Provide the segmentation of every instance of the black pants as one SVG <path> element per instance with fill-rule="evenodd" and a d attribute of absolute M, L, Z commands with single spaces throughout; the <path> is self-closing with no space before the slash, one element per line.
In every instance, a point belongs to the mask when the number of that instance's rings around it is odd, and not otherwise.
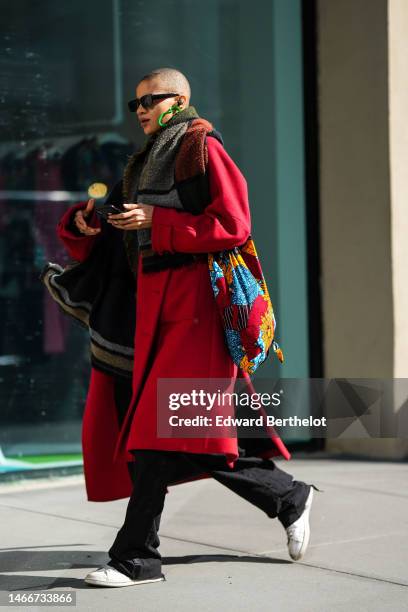
<path fill-rule="evenodd" d="M 207 472 L 216 480 L 263 511 L 271 518 L 277 517 L 284 527 L 288 526 L 302 514 L 311 486 L 301 481 L 294 480 L 292 476 L 278 467 L 272 459 L 262 459 L 258 457 L 238 457 L 233 469 L 227 465 L 225 455 L 186 453 L 182 452 L 147 450 L 133 450 L 135 461 L 128 464 L 133 484 L 133 489 L 128 505 L 125 520 L 116 537 L 108 553 L 112 561 L 131 566 L 133 559 L 148 559 L 160 561 L 161 557 L 158 549 L 160 544 L 158 533 L 168 485 L 179 480 Z M 118 382 L 114 388 L 119 420 L 123 417 L 130 400 L 128 382 Z"/>

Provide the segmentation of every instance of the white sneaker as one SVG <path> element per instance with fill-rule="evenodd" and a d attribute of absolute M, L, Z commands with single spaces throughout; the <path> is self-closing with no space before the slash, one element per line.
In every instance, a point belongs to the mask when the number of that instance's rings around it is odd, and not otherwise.
<path fill-rule="evenodd" d="M 165 580 L 164 575 L 148 579 L 136 579 L 134 580 L 109 565 L 104 565 L 106 566 L 97 569 L 89 573 L 84 580 L 87 584 L 106 587 L 122 587 L 161 581 Z"/>
<path fill-rule="evenodd" d="M 302 514 L 299 518 L 286 528 L 288 549 L 290 557 L 294 560 L 300 560 L 305 554 L 309 541 L 310 535 L 309 516 L 313 498 L 313 486 L 310 487 L 310 492 L 306 501 L 305 508 Z"/>

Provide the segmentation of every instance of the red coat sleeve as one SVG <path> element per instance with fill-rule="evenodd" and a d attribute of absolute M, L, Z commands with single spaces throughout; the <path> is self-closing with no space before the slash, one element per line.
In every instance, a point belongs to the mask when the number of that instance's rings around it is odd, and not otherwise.
<path fill-rule="evenodd" d="M 215 137 L 207 137 L 208 153 L 208 174 L 211 200 L 203 213 L 198 215 L 176 209 L 155 206 L 153 210 L 151 236 L 153 250 L 161 255 L 165 252 L 212 252 L 230 248 L 243 244 L 251 233 L 251 223 L 248 197 L 247 182 L 240 170 L 229 156 L 220 142 Z"/>
<path fill-rule="evenodd" d="M 96 234 L 92 236 L 88 236 L 81 234 L 74 224 L 74 216 L 76 211 L 87 206 L 87 201 L 83 201 L 71 206 L 64 214 L 57 225 L 57 235 L 63 243 L 69 255 L 74 259 L 81 262 L 87 258 L 95 242 L 100 237 L 101 233 Z M 93 228 L 101 227 L 101 223 L 99 218 L 96 214 L 95 209 L 89 218 L 88 216 L 87 224 Z"/>

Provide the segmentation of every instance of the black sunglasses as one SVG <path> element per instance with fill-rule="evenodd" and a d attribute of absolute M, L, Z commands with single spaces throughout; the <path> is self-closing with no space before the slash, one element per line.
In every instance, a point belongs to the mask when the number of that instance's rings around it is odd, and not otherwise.
<path fill-rule="evenodd" d="M 137 98 L 128 102 L 128 107 L 131 112 L 135 112 L 138 108 L 140 104 L 146 109 L 151 109 L 154 105 L 154 100 L 163 99 L 180 95 L 176 93 L 164 93 L 162 94 L 147 94 L 141 97 L 142 98 Z"/>

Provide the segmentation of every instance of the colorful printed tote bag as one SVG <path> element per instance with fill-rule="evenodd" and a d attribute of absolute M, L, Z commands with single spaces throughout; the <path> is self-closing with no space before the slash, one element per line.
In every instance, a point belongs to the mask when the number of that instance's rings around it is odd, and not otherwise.
<path fill-rule="evenodd" d="M 211 282 L 216 302 L 222 318 L 227 344 L 234 363 L 245 372 L 252 374 L 268 356 L 271 345 L 280 362 L 284 361 L 283 353 L 274 338 L 276 326 L 276 322 L 271 301 L 255 246 L 250 235 L 245 244 L 241 246 L 215 253 L 208 253 L 208 263 Z"/>

